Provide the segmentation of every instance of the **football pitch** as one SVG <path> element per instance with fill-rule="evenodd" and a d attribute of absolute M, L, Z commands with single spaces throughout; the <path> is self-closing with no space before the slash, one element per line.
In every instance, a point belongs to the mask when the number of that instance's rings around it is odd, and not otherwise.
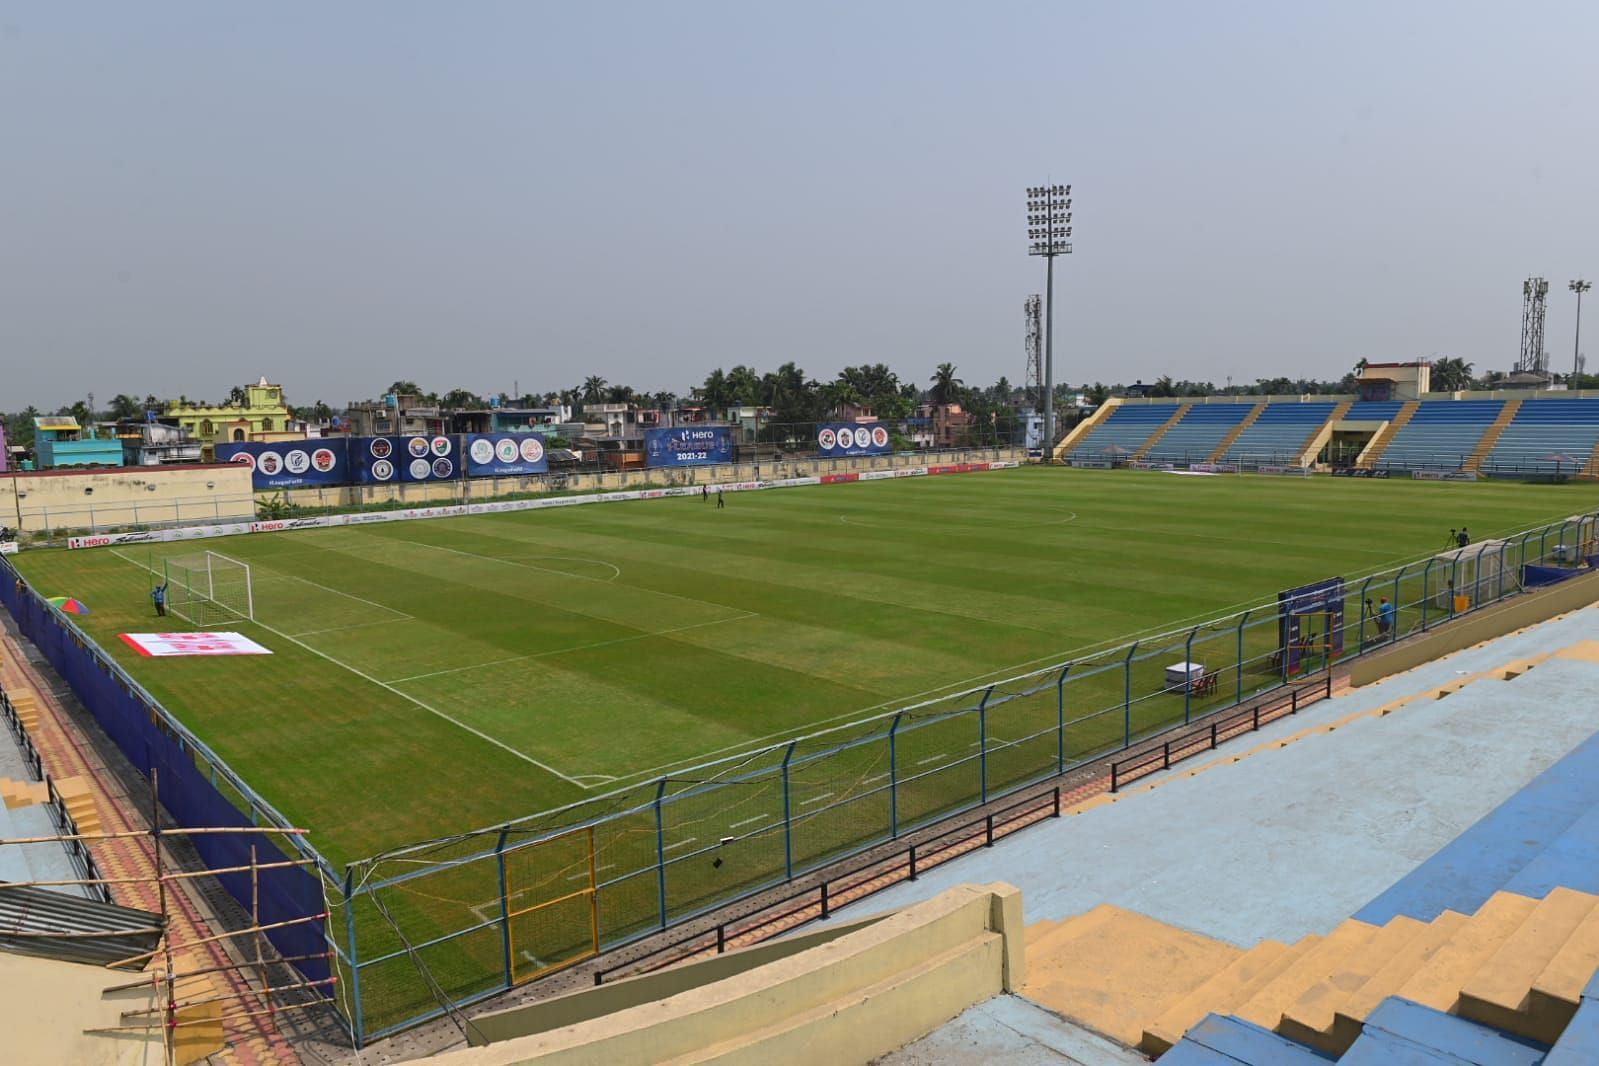
<path fill-rule="evenodd" d="M 571 803 L 680 769 L 958 691 L 1275 598 L 1277 591 L 1333 575 L 1352 577 L 1442 550 L 1448 529 L 1465 524 L 1479 541 L 1590 509 L 1593 494 L 1583 485 L 1174 476 L 1154 472 L 1033 469 L 730 494 L 725 507 L 688 497 L 78 551 L 26 551 L 14 560 L 40 594 L 77 596 L 93 613 L 75 621 L 261 794 L 298 825 L 333 863 Z M 252 567 L 256 623 L 229 624 L 274 652 L 246 658 L 142 658 L 118 634 L 185 627 L 156 621 L 147 592 L 165 557 L 219 551 Z"/>

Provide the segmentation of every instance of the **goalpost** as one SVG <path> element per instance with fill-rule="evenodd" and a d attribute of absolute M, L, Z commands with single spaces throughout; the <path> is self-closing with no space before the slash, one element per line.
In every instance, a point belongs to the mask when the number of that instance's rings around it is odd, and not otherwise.
<path fill-rule="evenodd" d="M 250 567 L 244 563 L 216 552 L 207 551 L 198 554 L 165 559 L 163 578 L 167 586 L 167 607 L 171 613 L 201 628 L 241 621 L 253 621 L 253 590 Z"/>

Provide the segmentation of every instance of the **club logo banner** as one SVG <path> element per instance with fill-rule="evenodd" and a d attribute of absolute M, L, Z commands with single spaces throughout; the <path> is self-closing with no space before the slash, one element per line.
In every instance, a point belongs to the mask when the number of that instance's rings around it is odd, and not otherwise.
<path fill-rule="evenodd" d="M 336 486 L 348 483 L 350 475 L 346 441 L 343 437 L 267 443 L 224 443 L 216 445 L 217 461 L 239 463 L 251 467 L 253 488 L 257 491 L 322 486 Z"/>
<path fill-rule="evenodd" d="M 667 467 L 730 463 L 734 460 L 732 428 L 723 426 L 686 426 L 647 430 L 645 436 L 646 464 L 650 467 Z"/>
<path fill-rule="evenodd" d="M 887 427 L 881 424 L 858 425 L 854 424 L 822 424 L 817 429 L 817 449 L 820 455 L 830 458 L 888 454 L 892 449 L 891 439 Z"/>
<path fill-rule="evenodd" d="M 536 433 L 491 433 L 466 435 L 463 440 L 463 453 L 467 476 L 474 477 L 507 476 L 547 473 L 548 463 L 543 437 Z"/>
<path fill-rule="evenodd" d="M 462 476 L 460 457 L 456 437 L 441 436 L 390 436 L 352 439 L 349 443 L 349 457 L 352 476 L 349 480 L 359 484 L 409 483 L 457 479 Z"/>

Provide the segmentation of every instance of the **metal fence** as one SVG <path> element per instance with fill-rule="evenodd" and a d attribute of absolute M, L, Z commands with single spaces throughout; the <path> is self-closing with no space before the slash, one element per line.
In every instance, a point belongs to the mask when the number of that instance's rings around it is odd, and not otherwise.
<path fill-rule="evenodd" d="M 351 865 L 329 894 L 353 1028 L 360 1040 L 378 1038 L 677 924 L 962 811 L 972 809 L 1210 712 L 1232 706 L 1414 633 L 1426 631 L 1538 584 L 1575 574 L 1595 553 L 1596 515 L 1589 514 L 1346 581 L 1343 615 L 1288 649 L 1280 604 L 1268 603 L 1183 629 L 1111 647 L 1013 678 L 692 768 L 513 823 L 391 851 Z"/>

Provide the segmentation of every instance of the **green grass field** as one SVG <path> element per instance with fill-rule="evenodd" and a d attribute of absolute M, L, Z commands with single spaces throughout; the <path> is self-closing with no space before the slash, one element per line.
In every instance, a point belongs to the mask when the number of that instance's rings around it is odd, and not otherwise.
<path fill-rule="evenodd" d="M 1062 660 L 1078 652 L 1271 599 L 1278 590 L 1334 574 L 1357 575 L 1442 548 L 1447 529 L 1465 523 L 1479 539 L 1560 518 L 1591 505 L 1585 487 L 1165 475 L 1033 468 L 978 476 L 921 478 L 730 495 L 725 511 L 691 497 L 245 537 L 179 545 L 23 553 L 17 565 L 41 594 L 78 596 L 94 610 L 81 624 L 177 716 L 311 837 L 334 862 L 572 802 L 720 755 L 732 754 Z M 273 649 L 272 657 L 149 659 L 136 655 L 116 634 L 163 629 L 151 617 L 148 567 L 207 547 L 252 566 L 258 624 L 233 626 Z"/>

